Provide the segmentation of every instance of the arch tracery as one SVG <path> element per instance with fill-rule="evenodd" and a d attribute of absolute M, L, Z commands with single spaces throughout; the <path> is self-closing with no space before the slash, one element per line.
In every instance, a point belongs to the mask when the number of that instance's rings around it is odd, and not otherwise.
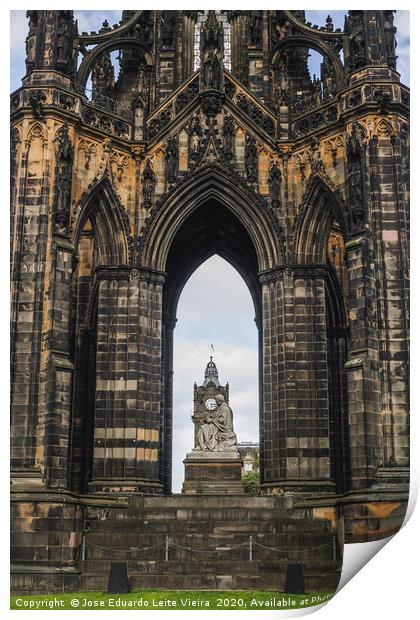
<path fill-rule="evenodd" d="M 348 239 L 347 219 L 345 207 L 338 195 L 331 185 L 328 179 L 317 173 L 309 181 L 294 228 L 293 241 L 294 246 L 292 250 L 297 264 L 312 263 L 325 263 L 327 259 L 327 243 L 333 222 L 337 221 L 345 239 Z"/>
<path fill-rule="evenodd" d="M 129 230 L 128 218 L 111 183 L 105 175 L 101 179 L 95 180 L 82 198 L 73 228 L 73 237 L 76 248 L 87 219 L 90 219 L 93 227 L 101 240 L 100 245 L 102 252 L 101 256 L 102 264 L 107 265 L 124 265 L 129 263 L 127 238 Z"/>
<path fill-rule="evenodd" d="M 281 232 L 278 223 L 273 227 L 274 214 L 269 213 L 270 209 L 256 194 L 253 201 L 249 194 L 249 188 L 245 189 L 232 178 L 223 172 L 223 168 L 215 165 L 209 165 L 200 168 L 189 180 L 173 190 L 167 198 L 151 212 L 141 240 L 141 254 L 144 264 L 155 269 L 164 271 L 171 240 L 179 227 L 197 207 L 213 196 L 217 199 L 239 219 L 252 238 L 258 259 L 258 269 L 262 271 L 282 264 L 284 257 L 281 235 L 275 233 Z"/>

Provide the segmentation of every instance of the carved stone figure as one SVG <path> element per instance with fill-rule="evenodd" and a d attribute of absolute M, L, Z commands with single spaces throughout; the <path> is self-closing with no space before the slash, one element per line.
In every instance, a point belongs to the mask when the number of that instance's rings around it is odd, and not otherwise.
<path fill-rule="evenodd" d="M 235 133 L 235 124 L 233 118 L 228 114 L 224 114 L 223 131 L 223 149 L 225 157 L 229 159 L 233 158 L 234 141 Z"/>
<path fill-rule="evenodd" d="M 351 228 L 355 231 L 363 225 L 365 218 L 364 203 L 363 199 L 362 186 L 363 181 L 362 174 L 362 147 L 360 138 L 358 135 L 356 123 L 353 123 L 351 133 L 347 140 L 346 150 L 347 154 L 347 173 L 349 200 L 351 217 Z"/>
<path fill-rule="evenodd" d="M 262 41 L 262 13 L 261 9 L 256 11 L 251 11 L 249 27 L 250 29 L 250 40 L 251 44 L 256 46 L 260 46 Z"/>
<path fill-rule="evenodd" d="M 66 123 L 60 130 L 56 141 L 56 167 L 55 190 L 55 198 L 54 221 L 57 229 L 62 231 L 67 228 L 69 220 L 69 213 L 71 192 L 73 157 L 73 147 L 69 137 L 68 127 Z"/>
<path fill-rule="evenodd" d="M 322 93 L 321 80 L 316 77 L 316 75 L 314 75 L 313 80 L 313 92 L 314 104 L 319 106 L 322 100 Z"/>
<path fill-rule="evenodd" d="M 200 149 L 202 130 L 200 122 L 200 118 L 198 114 L 194 114 L 190 121 L 188 129 L 189 137 L 189 154 L 192 159 L 196 159 L 198 155 Z"/>
<path fill-rule="evenodd" d="M 72 59 L 71 39 L 70 26 L 68 19 L 64 16 L 59 18 L 57 33 L 57 62 L 68 67 Z"/>
<path fill-rule="evenodd" d="M 280 200 L 279 197 L 280 193 L 281 177 L 281 173 L 277 163 L 273 160 L 271 163 L 268 179 L 269 188 L 271 199 L 271 204 L 274 208 L 278 208 L 280 204 Z"/>
<path fill-rule="evenodd" d="M 247 136 L 246 140 L 245 153 L 245 160 L 246 178 L 249 183 L 253 184 L 257 181 L 258 169 L 258 154 L 255 139 L 248 135 Z"/>
<path fill-rule="evenodd" d="M 396 66 L 396 58 L 395 51 L 397 43 L 396 44 L 395 36 L 397 29 L 394 25 L 394 18 L 393 11 L 384 11 L 384 30 L 385 44 L 387 55 L 387 60 L 388 66 L 395 70 Z"/>
<path fill-rule="evenodd" d="M 142 93 L 143 100 L 148 102 L 149 98 L 149 85 L 147 77 L 147 65 L 142 62 L 139 66 L 137 76 L 138 91 Z"/>
<path fill-rule="evenodd" d="M 166 179 L 167 183 L 172 184 L 176 182 L 178 171 L 178 148 L 177 141 L 176 137 L 171 137 L 168 142 L 165 150 L 166 170 Z"/>
<path fill-rule="evenodd" d="M 325 28 L 327 32 L 333 32 L 334 30 L 334 26 L 333 21 L 330 15 L 328 15 L 326 19 L 326 24 Z"/>
<path fill-rule="evenodd" d="M 218 407 L 203 420 L 202 420 L 196 436 L 196 444 L 193 451 L 216 452 L 236 451 L 237 439 L 236 435 L 233 429 L 233 415 L 232 410 L 222 394 L 217 394 L 215 398 Z"/>
<path fill-rule="evenodd" d="M 201 72 L 200 74 L 202 90 L 211 89 L 221 90 L 223 81 L 223 59 L 224 55 L 223 36 L 223 26 L 217 19 L 216 14 L 214 10 L 209 10 L 207 18 L 201 26 L 200 41 Z"/>
<path fill-rule="evenodd" d="M 99 59 L 95 63 L 92 72 L 92 89 L 94 94 L 101 94 L 109 97 L 114 86 L 115 79 L 114 74 L 114 70 L 109 53 L 103 53 Z"/>
<path fill-rule="evenodd" d="M 35 68 L 36 52 L 36 37 L 38 22 L 38 11 L 32 10 L 26 12 L 26 16 L 29 20 L 29 31 L 26 40 L 26 67 L 27 73 L 31 72 Z"/>
<path fill-rule="evenodd" d="M 155 184 L 156 180 L 154 172 L 152 168 L 150 160 L 148 159 L 145 165 L 142 178 L 143 184 L 143 204 L 144 208 L 149 209 L 152 205 L 152 201 Z"/>
<path fill-rule="evenodd" d="M 46 100 L 46 94 L 42 91 L 36 91 L 30 93 L 28 100 L 30 106 L 34 114 L 35 118 L 42 119 L 43 117 L 43 104 Z"/>
<path fill-rule="evenodd" d="M 274 26 L 272 30 L 272 36 L 274 45 L 278 43 L 282 40 L 289 34 L 290 26 L 289 21 L 281 17 L 276 17 L 278 18 L 274 18 Z"/>
<path fill-rule="evenodd" d="M 362 16 L 360 12 L 354 12 L 354 14 L 349 18 L 350 24 L 349 40 L 353 61 L 354 68 L 360 68 L 366 64 L 366 58 L 365 45 L 363 33 L 363 29 Z"/>
<path fill-rule="evenodd" d="M 101 28 L 99 30 L 100 35 L 102 33 L 109 32 L 113 29 L 109 26 L 109 24 L 108 20 L 105 19 L 103 23 Z"/>
<path fill-rule="evenodd" d="M 290 101 L 290 89 L 287 77 L 287 69 L 286 64 L 283 60 L 279 66 L 278 75 L 278 85 L 275 89 L 275 99 L 277 110 L 278 116 L 280 113 L 280 107 L 289 105 Z"/>
<path fill-rule="evenodd" d="M 324 75 L 323 82 L 323 99 L 329 99 L 334 97 L 336 93 L 336 83 L 335 76 L 333 72 L 334 71 L 330 71 Z"/>
<path fill-rule="evenodd" d="M 162 19 L 161 32 L 161 43 L 163 48 L 169 48 L 173 47 L 175 38 L 176 18 L 177 11 L 165 10 L 162 13 L 161 21 Z"/>

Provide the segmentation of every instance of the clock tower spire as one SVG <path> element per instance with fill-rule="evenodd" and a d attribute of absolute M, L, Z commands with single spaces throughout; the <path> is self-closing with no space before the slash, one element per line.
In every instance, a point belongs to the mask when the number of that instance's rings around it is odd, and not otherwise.
<path fill-rule="evenodd" d="M 206 386 L 210 383 L 212 382 L 217 387 L 219 387 L 218 373 L 216 365 L 213 361 L 213 356 L 210 356 L 210 360 L 207 365 L 205 371 L 205 377 L 203 385 Z"/>
<path fill-rule="evenodd" d="M 206 366 L 204 373 L 204 380 L 202 385 L 197 386 L 197 383 L 194 384 L 194 397 L 193 420 L 195 424 L 194 439 L 194 443 L 196 440 L 196 434 L 201 420 L 208 416 L 209 412 L 213 411 L 216 407 L 216 394 L 222 394 L 226 403 L 229 403 L 229 383 L 224 386 L 220 384 L 217 366 L 213 360 L 213 356 L 210 356 L 210 359 Z"/>

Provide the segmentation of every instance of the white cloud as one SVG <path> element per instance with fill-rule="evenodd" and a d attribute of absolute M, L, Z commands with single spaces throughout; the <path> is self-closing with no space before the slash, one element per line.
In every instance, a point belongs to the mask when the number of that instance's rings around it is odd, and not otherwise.
<path fill-rule="evenodd" d="M 111 28 L 114 24 L 118 24 L 121 19 L 122 11 L 98 11 L 92 10 L 88 11 L 84 10 L 74 10 L 74 16 L 78 23 L 78 28 L 80 33 L 85 31 L 89 33 L 92 31 L 97 31 L 101 28 L 104 21 L 107 20 Z"/>

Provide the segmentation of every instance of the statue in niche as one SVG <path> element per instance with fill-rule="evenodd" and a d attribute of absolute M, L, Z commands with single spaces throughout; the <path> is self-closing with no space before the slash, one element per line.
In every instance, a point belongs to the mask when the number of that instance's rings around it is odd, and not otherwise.
<path fill-rule="evenodd" d="M 280 192 L 281 177 L 281 173 L 277 163 L 273 160 L 271 163 L 270 169 L 268 177 L 268 182 L 271 199 L 271 204 L 273 208 L 278 208 L 280 204 L 279 196 Z"/>
<path fill-rule="evenodd" d="M 390 68 L 395 69 L 396 67 L 396 58 L 395 51 L 396 47 L 395 34 L 397 32 L 397 28 L 394 25 L 394 18 L 393 11 L 385 11 L 384 32 L 385 44 L 387 55 L 387 63 Z"/>
<path fill-rule="evenodd" d="M 290 89 L 287 77 L 287 68 L 285 60 L 282 61 L 279 67 L 278 78 L 278 85 L 275 89 L 275 99 L 277 110 L 278 116 L 280 113 L 280 107 L 289 105 L 290 101 Z"/>
<path fill-rule="evenodd" d="M 148 99 L 149 93 L 149 87 L 148 80 L 146 75 L 147 69 L 147 65 L 143 62 L 139 65 L 138 72 L 137 82 L 138 86 L 138 90 L 143 93 L 146 98 Z"/>
<path fill-rule="evenodd" d="M 349 41 L 353 57 L 353 63 L 355 68 L 360 68 L 366 64 L 366 57 L 363 30 L 362 15 L 358 12 L 349 17 L 350 23 L 350 28 Z"/>
<path fill-rule="evenodd" d="M 166 170 L 166 179 L 167 183 L 172 184 L 176 182 L 178 171 L 178 150 L 177 141 L 176 137 L 171 137 L 168 142 L 165 150 Z"/>
<path fill-rule="evenodd" d="M 258 10 L 259 11 L 251 11 L 250 20 L 250 40 L 251 44 L 256 46 L 260 46 L 262 41 L 262 11 Z"/>
<path fill-rule="evenodd" d="M 176 21 L 176 11 L 170 10 L 166 10 L 162 12 L 162 16 L 161 21 L 162 21 L 161 30 L 161 42 L 163 48 L 170 48 L 174 46 L 175 35 Z"/>
<path fill-rule="evenodd" d="M 336 93 L 336 85 L 334 73 L 331 71 L 326 73 L 323 80 L 323 91 L 324 99 L 329 99 L 334 97 Z"/>
<path fill-rule="evenodd" d="M 323 90 L 323 100 L 327 100 L 334 97 L 336 95 L 337 89 L 335 76 L 335 72 L 330 59 L 325 55 L 321 67 L 321 78 Z"/>
<path fill-rule="evenodd" d="M 290 25 L 289 21 L 281 17 L 278 17 L 274 19 L 275 22 L 273 32 L 273 39 L 275 44 L 281 41 L 289 35 Z"/>
<path fill-rule="evenodd" d="M 143 184 L 143 205 L 145 209 L 149 209 L 152 205 L 152 201 L 155 184 L 156 180 L 154 172 L 151 165 L 150 159 L 148 159 L 145 165 L 142 178 Z"/>
<path fill-rule="evenodd" d="M 358 133 L 356 124 L 353 122 L 351 134 L 347 139 L 346 149 L 347 159 L 347 172 L 349 199 L 351 218 L 351 226 L 353 230 L 359 228 L 364 224 L 365 216 L 362 187 L 363 186 L 362 169 L 362 145 Z"/>
<path fill-rule="evenodd" d="M 233 158 L 234 142 L 235 135 L 236 131 L 235 124 L 233 118 L 227 112 L 224 116 L 223 129 L 223 148 L 224 154 L 229 160 Z"/>
<path fill-rule="evenodd" d="M 67 18 L 63 16 L 59 18 L 57 33 L 57 59 L 60 64 L 67 66 L 72 57 L 71 42 L 71 37 L 69 29 L 70 25 Z"/>
<path fill-rule="evenodd" d="M 322 89 L 321 80 L 317 78 L 315 74 L 314 73 L 313 80 L 313 102 L 315 106 L 320 105 L 322 100 Z"/>
<path fill-rule="evenodd" d="M 38 12 L 33 10 L 26 12 L 26 16 L 29 20 L 29 31 L 26 40 L 26 67 L 27 73 L 31 72 L 35 68 L 36 50 L 36 36 L 38 21 Z"/>
<path fill-rule="evenodd" d="M 258 152 L 255 139 L 248 135 L 247 134 L 245 149 L 245 160 L 246 178 L 249 183 L 253 184 L 257 181 L 258 175 Z"/>
<path fill-rule="evenodd" d="M 57 139 L 56 157 L 55 202 L 55 222 L 56 226 L 59 230 L 63 230 L 67 228 L 69 220 L 69 213 L 71 194 L 72 173 L 73 161 L 73 148 L 69 136 L 68 127 L 66 123 L 60 130 Z"/>
<path fill-rule="evenodd" d="M 223 36 L 223 26 L 217 19 L 215 10 L 209 10 L 207 20 L 201 25 L 200 42 L 201 70 L 200 76 L 203 90 L 210 89 L 221 90 L 223 81 L 223 59 L 224 55 Z"/>
<path fill-rule="evenodd" d="M 237 450 L 237 438 L 233 428 L 233 412 L 222 394 L 217 394 L 215 398 L 218 407 L 204 419 L 194 420 L 200 424 L 196 438 L 196 444 L 193 451 L 210 452 L 229 452 Z"/>
<path fill-rule="evenodd" d="M 202 130 L 200 122 L 200 118 L 198 114 L 194 114 L 190 121 L 188 129 L 189 137 L 189 150 L 191 159 L 196 159 L 199 153 L 201 142 Z"/>

